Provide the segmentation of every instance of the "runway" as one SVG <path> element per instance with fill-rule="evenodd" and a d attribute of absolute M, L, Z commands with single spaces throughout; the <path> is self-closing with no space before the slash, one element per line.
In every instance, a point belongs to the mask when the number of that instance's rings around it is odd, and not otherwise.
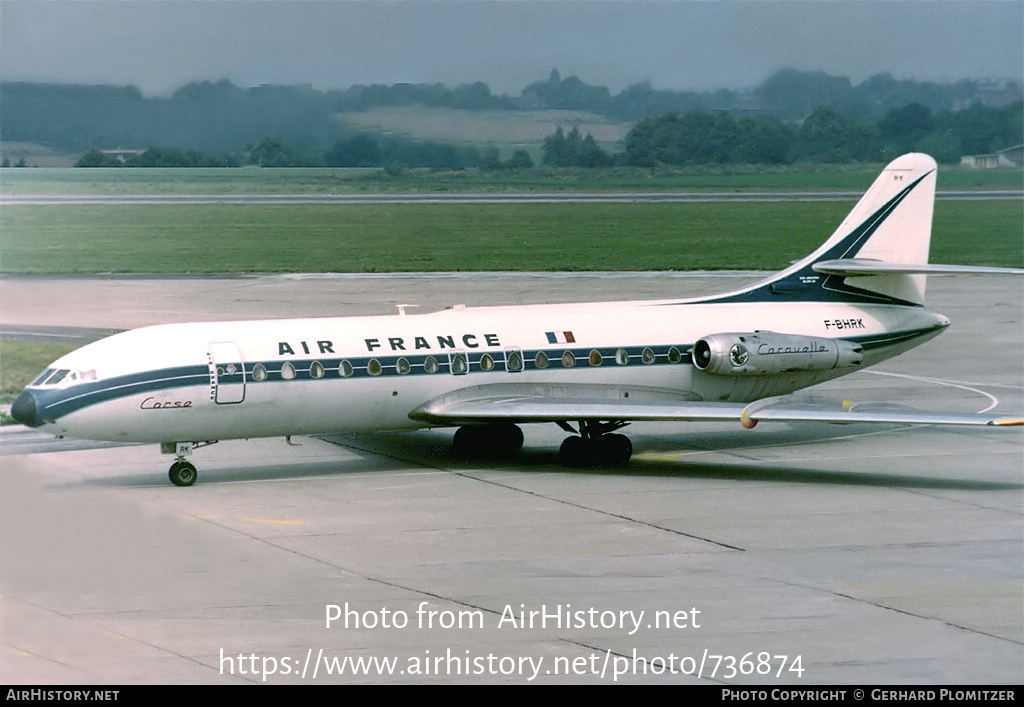
<path fill-rule="evenodd" d="M 72 194 L 0 195 L 0 205 L 85 205 L 174 204 L 401 204 L 426 203 L 430 204 L 537 203 L 650 203 L 751 202 L 856 201 L 864 193 L 859 191 L 696 191 L 692 192 L 561 192 L 539 193 L 383 193 L 361 194 L 172 194 L 78 195 Z M 948 190 L 936 192 L 936 200 L 1020 200 L 1024 195 L 1020 190 Z"/>
<path fill-rule="evenodd" d="M 942 430 L 930 427 L 673 425 L 636 423 L 628 428 L 637 453 L 627 470 L 567 470 L 556 463 L 562 432 L 553 425 L 525 426 L 526 448 L 513 464 L 456 461 L 447 430 L 307 439 L 225 442 L 196 452 L 200 483 L 179 489 L 166 482 L 167 460 L 152 445 L 55 451 L 61 444 L 15 427 L 1 431 L 3 551 L 0 592 L 6 626 L 0 679 L 9 684 L 258 683 L 641 683 L 788 686 L 870 684 L 1018 684 L 1024 667 L 1024 493 L 1024 438 L 1019 430 Z M 0 279 L 4 328 L 75 327 L 73 334 L 169 321 L 388 313 L 399 303 L 417 303 L 425 311 L 462 302 L 468 305 L 682 296 L 738 287 L 758 273 L 492 274 L 206 278 L 110 277 Z M 859 401 L 897 400 L 926 410 L 1024 410 L 1024 292 L 1017 277 L 940 276 L 928 278 L 930 307 L 953 320 L 943 336 L 892 361 L 819 387 L 822 393 Z"/>

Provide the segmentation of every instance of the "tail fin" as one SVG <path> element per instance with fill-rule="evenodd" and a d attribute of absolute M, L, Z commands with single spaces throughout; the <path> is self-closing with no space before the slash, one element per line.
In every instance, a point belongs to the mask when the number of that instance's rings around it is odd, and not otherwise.
<path fill-rule="evenodd" d="M 931 233 L 937 166 L 932 158 L 923 154 L 911 153 L 897 158 L 887 166 L 832 235 L 814 252 L 783 271 L 748 289 L 716 299 L 716 301 L 829 301 L 920 305 L 924 304 L 925 278 Z"/>
<path fill-rule="evenodd" d="M 937 164 L 929 155 L 910 153 L 897 158 L 886 167 L 850 213 L 821 248 L 805 260 L 817 272 L 827 276 L 845 278 L 844 286 L 919 305 L 924 305 L 926 275 L 888 270 L 867 271 L 871 262 L 888 265 L 919 266 L 928 263 L 935 194 Z M 863 261 L 860 276 L 828 269 L 828 260 Z"/>

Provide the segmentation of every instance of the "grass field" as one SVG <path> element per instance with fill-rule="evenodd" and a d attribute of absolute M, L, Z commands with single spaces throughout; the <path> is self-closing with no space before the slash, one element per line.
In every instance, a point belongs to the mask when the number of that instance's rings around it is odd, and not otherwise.
<path fill-rule="evenodd" d="M 0 169 L 0 193 L 7 195 L 93 194 L 98 195 L 154 194 L 294 194 L 420 192 L 459 192 L 678 191 L 864 190 L 873 182 L 882 165 L 801 165 L 781 167 L 743 165 L 696 167 L 679 170 L 653 171 L 627 168 L 603 170 L 568 170 L 538 169 L 507 172 L 484 172 L 476 170 L 446 171 L 411 169 L 388 172 L 381 169 L 304 168 L 114 169 Z M 1024 172 L 1017 170 L 975 170 L 941 166 L 938 189 L 1024 189 Z"/>
<path fill-rule="evenodd" d="M 815 248 L 832 232 L 852 206 L 852 202 L 804 202 L 796 203 L 608 203 L 468 204 L 112 205 L 5 206 L 0 215 L 0 272 L 14 273 L 148 272 L 152 273 L 353 272 L 476 270 L 603 270 L 778 269 Z M 1020 267 L 1024 258 L 1024 214 L 1018 201 L 938 201 L 931 256 L 934 262 Z"/>

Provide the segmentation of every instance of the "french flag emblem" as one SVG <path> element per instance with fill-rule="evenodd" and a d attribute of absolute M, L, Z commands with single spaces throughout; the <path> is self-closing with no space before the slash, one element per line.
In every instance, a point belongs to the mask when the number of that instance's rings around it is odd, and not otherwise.
<path fill-rule="evenodd" d="M 573 333 L 570 331 L 562 331 L 560 332 L 546 332 L 547 340 L 549 344 L 568 343 L 575 343 L 575 339 Z"/>

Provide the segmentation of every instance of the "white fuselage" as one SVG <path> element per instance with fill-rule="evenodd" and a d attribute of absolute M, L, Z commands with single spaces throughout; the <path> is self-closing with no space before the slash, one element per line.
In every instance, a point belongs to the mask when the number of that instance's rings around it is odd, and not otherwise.
<path fill-rule="evenodd" d="M 29 386 L 37 400 L 42 429 L 79 438 L 135 442 L 168 442 L 320 434 L 349 430 L 414 428 L 425 425 L 408 417 L 415 408 L 452 390 L 494 383 L 536 383 L 597 384 L 661 389 L 685 395 L 694 400 L 744 402 L 786 393 L 863 368 L 912 348 L 942 331 L 949 321 L 919 307 L 873 304 L 787 302 L 773 303 L 702 303 L 698 301 L 667 300 L 646 302 L 470 308 L 459 307 L 430 314 L 161 325 L 125 332 L 81 348 L 54 363 L 52 369 L 69 371 L 59 383 Z M 690 347 L 701 337 L 726 332 L 752 332 L 756 330 L 863 342 L 865 356 L 860 366 L 786 372 L 774 375 L 723 376 L 697 370 L 690 361 Z"/>

